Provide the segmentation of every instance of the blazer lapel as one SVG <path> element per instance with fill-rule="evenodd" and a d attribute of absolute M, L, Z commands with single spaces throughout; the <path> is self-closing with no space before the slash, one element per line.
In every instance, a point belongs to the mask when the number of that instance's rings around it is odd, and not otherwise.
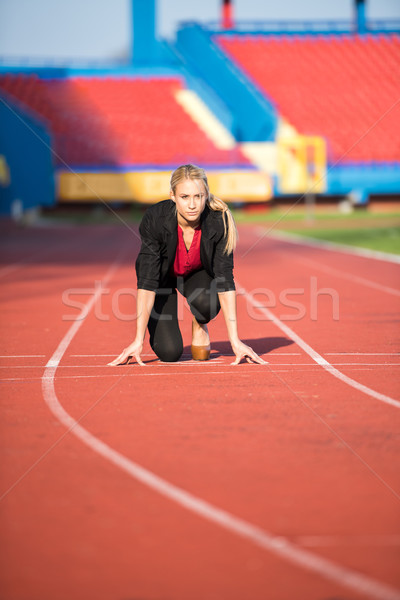
<path fill-rule="evenodd" d="M 175 258 L 177 243 L 177 218 L 175 210 L 175 206 L 174 202 L 170 199 L 170 204 L 164 216 L 163 223 L 162 223 L 164 239 L 166 244 L 168 260 L 168 271 L 174 262 Z"/>
<path fill-rule="evenodd" d="M 177 227 L 177 219 L 175 211 L 175 205 L 173 201 L 169 199 L 169 204 L 163 216 L 163 221 L 162 226 L 168 233 L 172 234 L 176 231 Z"/>
<path fill-rule="evenodd" d="M 217 231 L 216 225 L 213 218 L 213 213 L 211 209 L 206 205 L 206 206 L 201 216 L 201 221 L 202 239 L 204 235 L 205 239 L 211 239 L 216 235 Z"/>
<path fill-rule="evenodd" d="M 213 214 L 210 208 L 206 205 L 201 217 L 201 229 L 200 254 L 201 260 L 204 267 L 209 274 L 213 275 L 212 261 L 213 251 L 213 238 L 217 232 L 216 224 L 213 218 Z"/>

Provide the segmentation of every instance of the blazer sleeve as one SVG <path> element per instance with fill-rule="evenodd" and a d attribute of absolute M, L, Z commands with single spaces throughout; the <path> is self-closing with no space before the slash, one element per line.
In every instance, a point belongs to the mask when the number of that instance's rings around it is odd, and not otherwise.
<path fill-rule="evenodd" d="M 137 288 L 151 291 L 155 291 L 159 287 L 160 273 L 160 266 L 161 260 L 160 255 L 161 243 L 156 231 L 150 214 L 147 211 L 144 215 L 139 228 L 141 239 L 141 248 L 135 263 L 137 278 Z"/>
<path fill-rule="evenodd" d="M 235 285 L 233 273 L 234 261 L 233 252 L 227 255 L 224 251 L 226 242 L 223 232 L 216 244 L 214 258 L 214 274 L 217 292 L 223 292 L 235 290 Z"/>

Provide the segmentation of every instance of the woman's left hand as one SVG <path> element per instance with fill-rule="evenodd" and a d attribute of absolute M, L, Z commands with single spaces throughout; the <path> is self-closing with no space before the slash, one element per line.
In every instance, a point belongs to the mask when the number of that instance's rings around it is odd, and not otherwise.
<path fill-rule="evenodd" d="M 252 348 L 243 343 L 242 341 L 238 340 L 238 342 L 231 344 L 234 353 L 236 357 L 235 361 L 230 364 L 233 365 L 238 365 L 243 358 L 246 358 L 247 362 L 251 363 L 254 362 L 260 364 L 269 364 L 261 358 L 254 352 Z"/>

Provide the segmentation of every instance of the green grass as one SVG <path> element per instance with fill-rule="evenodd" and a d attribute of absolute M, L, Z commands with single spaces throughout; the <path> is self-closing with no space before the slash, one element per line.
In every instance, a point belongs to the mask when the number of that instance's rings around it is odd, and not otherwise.
<path fill-rule="evenodd" d="M 330 241 L 343 244 L 396 254 L 400 254 L 400 228 L 396 227 L 377 227 L 373 228 L 341 229 L 317 229 L 310 231 L 306 231 L 303 229 L 290 229 L 290 232 L 307 237 L 322 240 Z"/>
<path fill-rule="evenodd" d="M 339 213 L 338 209 L 334 212 L 321 210 L 315 212 L 312 216 L 312 221 L 306 219 L 306 213 L 304 207 L 288 212 L 289 208 L 282 207 L 266 212 L 248 212 L 235 209 L 234 214 L 237 223 L 264 223 L 266 227 L 276 231 L 284 231 L 311 238 L 317 239 L 396 254 L 400 254 L 400 215 L 399 211 L 383 212 L 373 212 L 366 209 L 358 209 L 348 214 Z"/>
<path fill-rule="evenodd" d="M 305 214 L 304 210 L 300 212 L 298 210 L 294 211 L 290 211 L 290 206 L 286 209 L 282 208 L 278 209 L 274 209 L 267 212 L 249 212 L 238 209 L 231 209 L 237 223 L 253 223 L 274 222 L 278 221 L 283 226 L 288 222 L 305 221 Z M 340 213 L 337 209 L 335 212 L 318 212 L 313 215 L 313 220 L 317 221 L 331 220 L 340 222 L 341 220 L 346 223 L 353 220 L 363 220 L 368 221 L 381 218 L 400 218 L 400 212 L 395 211 L 378 213 L 373 212 L 369 212 L 365 209 L 360 209 L 347 214 Z"/>

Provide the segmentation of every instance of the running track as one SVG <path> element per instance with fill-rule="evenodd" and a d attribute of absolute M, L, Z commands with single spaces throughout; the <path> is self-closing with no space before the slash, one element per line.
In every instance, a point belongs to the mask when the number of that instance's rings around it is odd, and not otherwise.
<path fill-rule="evenodd" d="M 147 366 L 105 367 L 105 363 L 131 341 L 134 330 L 134 260 L 139 246 L 135 227 L 100 227 L 20 229 L 3 225 L 0 273 L 2 328 L 0 368 L 2 381 L 1 490 L 2 548 L 0 598 L 10 600 L 84 599 L 147 600 L 344 600 L 360 598 L 400 598 L 399 554 L 400 540 L 399 414 L 399 264 L 261 237 L 258 228 L 242 228 L 235 262 L 240 334 L 270 364 L 229 366 L 232 359 L 221 314 L 210 326 L 214 358 L 201 364 L 190 360 L 190 314 L 181 302 L 185 355 L 178 364 L 164 364 L 155 359 L 146 341 L 144 356 Z M 80 308 L 64 304 L 66 290 Z"/>

